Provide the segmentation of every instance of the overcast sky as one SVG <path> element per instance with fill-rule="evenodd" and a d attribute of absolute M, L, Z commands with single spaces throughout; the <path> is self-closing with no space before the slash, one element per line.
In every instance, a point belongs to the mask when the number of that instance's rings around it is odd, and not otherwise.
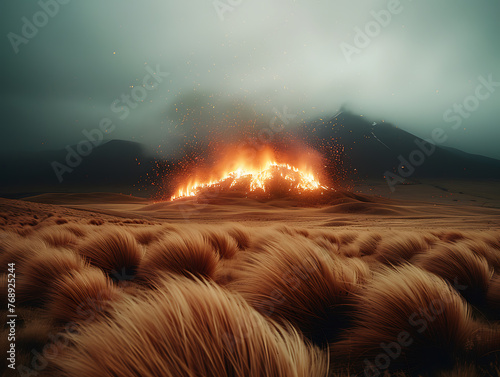
<path fill-rule="evenodd" d="M 109 138 L 133 140 L 152 145 L 162 145 L 162 150 L 175 149 L 178 137 L 195 123 L 209 126 L 229 120 L 236 124 L 273 118 L 275 109 L 297 116 L 294 121 L 333 115 L 343 103 L 354 112 L 377 120 L 383 119 L 426 139 L 436 127 L 446 128 L 449 138 L 447 145 L 500 159 L 500 87 L 492 84 L 479 90 L 479 99 L 474 99 L 480 78 L 500 83 L 500 0 L 414 0 L 389 1 L 315 0 L 202 0 L 180 1 L 156 0 L 73 0 L 45 10 L 35 1 L 4 0 L 0 3 L 1 59 L 0 112 L 1 130 L 0 147 L 3 151 L 25 149 L 54 149 L 78 142 L 83 138 L 82 131 L 98 128 L 102 118 L 110 118 L 116 126 Z M 456 128 L 457 120 L 445 122 L 442 115 L 456 103 L 464 104 L 470 109 Z M 356 27 L 369 33 L 369 40 L 358 35 Z M 135 97 L 123 102 L 122 95 L 130 96 L 135 87 Z M 35 23 L 36 31 L 26 21 Z M 46 17 L 40 12 L 53 13 Z"/>

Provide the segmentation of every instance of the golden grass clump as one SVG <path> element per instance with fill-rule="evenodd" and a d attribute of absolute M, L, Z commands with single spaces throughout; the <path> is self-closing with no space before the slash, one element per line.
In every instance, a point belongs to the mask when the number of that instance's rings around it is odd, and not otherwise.
<path fill-rule="evenodd" d="M 365 256 L 373 255 L 376 251 L 379 244 L 382 239 L 382 235 L 380 233 L 370 232 L 366 232 L 360 236 L 357 241 L 357 246 L 359 250 L 360 255 Z"/>
<path fill-rule="evenodd" d="M 293 330 L 286 331 L 267 321 L 239 297 L 207 281 L 192 281 L 184 277 L 168 277 L 159 282 L 158 289 L 139 298 L 128 298 L 115 306 L 113 317 L 82 328 L 80 334 L 71 336 L 73 346 L 53 361 L 62 372 L 59 376 L 93 377 L 98 376 L 142 377 L 241 376 L 257 377 L 266 376 L 287 376 L 305 377 L 328 376 L 327 361 L 324 353 L 309 345 Z"/>
<path fill-rule="evenodd" d="M 456 358 L 464 354 L 466 348 L 473 336 L 476 326 L 472 319 L 467 305 L 456 291 L 440 278 L 430 273 L 411 265 L 407 265 L 394 269 L 385 268 L 379 271 L 361 292 L 356 301 L 353 327 L 344 334 L 344 339 L 331 345 L 331 354 L 334 364 L 351 365 L 372 375 L 378 372 L 382 375 L 387 370 L 408 370 L 414 372 L 426 372 L 420 368 L 432 370 L 436 368 L 452 366 Z"/>
<path fill-rule="evenodd" d="M 500 233 L 497 229 L 496 231 L 492 231 L 484 232 L 482 235 L 482 240 L 488 244 L 492 247 L 498 250 L 500 250 Z"/>
<path fill-rule="evenodd" d="M 386 239 L 381 241 L 377 249 L 377 260 L 387 265 L 399 265 L 407 263 L 413 257 L 417 254 L 423 252 L 428 249 L 428 245 L 423 236 L 419 234 L 411 233 L 399 233 L 389 236 L 387 236 Z"/>
<path fill-rule="evenodd" d="M 159 241 L 149 247 L 138 268 L 137 277 L 144 282 L 153 281 L 160 275 L 165 272 L 169 272 L 189 277 L 194 276 L 203 277 L 213 279 L 214 275 L 216 271 L 219 258 L 217 254 L 210 243 L 204 238 L 200 232 L 184 230 L 180 233 L 176 233 L 168 234 Z"/>
<path fill-rule="evenodd" d="M 483 305 L 491 278 L 492 272 L 486 259 L 474 253 L 463 245 L 457 244 L 439 244 L 424 254 L 421 254 L 415 259 L 414 264 L 424 269 L 441 277 L 451 284 L 455 289 L 461 293 L 463 297 L 473 305 Z"/>
<path fill-rule="evenodd" d="M 283 323 L 289 322 L 315 343 L 320 344 L 332 339 L 346 323 L 350 297 L 356 290 L 359 282 L 368 270 L 344 263 L 341 259 L 335 256 L 330 256 L 313 242 L 302 237 L 293 237 L 281 236 L 267 242 L 267 253 L 249 253 L 247 259 L 241 264 L 239 276 L 231 287 L 241 293 L 254 308 L 273 319 Z"/>
<path fill-rule="evenodd" d="M 309 238 L 314 241 L 317 242 L 323 242 L 323 240 L 331 244 L 336 245 L 340 245 L 341 241 L 334 231 L 328 230 L 311 230 L 310 233 Z"/>
<path fill-rule="evenodd" d="M 213 228 L 214 229 L 204 229 L 202 232 L 207 241 L 212 245 L 214 250 L 223 258 L 229 259 L 234 257 L 238 249 L 238 244 L 235 239 L 226 232 L 222 230 Z"/>
<path fill-rule="evenodd" d="M 95 320 L 98 316 L 106 314 L 110 307 L 112 302 L 120 298 L 120 292 L 112 283 L 108 277 L 101 270 L 94 268 L 88 268 L 78 272 L 65 276 L 54 283 L 47 304 L 47 310 L 50 317 L 55 323 L 66 323 L 73 322 L 79 324 L 87 324 Z"/>
<path fill-rule="evenodd" d="M 344 231 L 336 233 L 336 235 L 339 241 L 340 245 L 348 245 L 352 243 L 357 240 L 358 236 L 358 232 L 350 231 Z"/>
<path fill-rule="evenodd" d="M 162 234 L 160 230 L 154 228 L 148 227 L 149 228 L 142 229 L 138 229 L 133 232 L 135 238 L 139 244 L 144 245 L 149 245 L 154 242 L 155 242 L 160 238 Z"/>
<path fill-rule="evenodd" d="M 460 240 L 466 239 L 466 235 L 462 232 L 458 231 L 447 231 L 441 233 L 437 235 L 440 240 L 447 243 L 453 243 Z"/>
<path fill-rule="evenodd" d="M 78 247 L 78 251 L 93 265 L 102 269 L 114 280 L 120 281 L 125 280 L 131 280 L 134 278 L 143 255 L 142 250 L 135 239 L 130 233 L 123 229 L 117 228 L 111 230 L 107 230 L 101 233 L 94 234 Z"/>
<path fill-rule="evenodd" d="M 474 239 L 476 240 L 467 240 L 460 244 L 463 245 L 478 255 L 485 258 L 493 269 L 498 272 L 500 272 L 500 250 L 495 249 L 495 248 L 486 242 L 480 240 Z"/>
<path fill-rule="evenodd" d="M 39 239 L 22 238 L 18 236 L 13 236 L 0 240 L 0 249 L 2 249 L 2 253 L 0 255 L 0 273 L 7 273 L 9 263 L 15 263 L 16 269 L 20 268 L 25 262 L 37 254 L 41 250 L 47 249 L 47 244 Z"/>
<path fill-rule="evenodd" d="M 20 273 L 17 282 L 17 300 L 20 304 L 29 305 L 38 305 L 44 302 L 53 282 L 67 275 L 70 275 L 77 271 L 80 271 L 87 266 L 83 259 L 77 254 L 69 250 L 47 248 L 39 252 L 32 258 L 26 261 L 23 266 L 18 269 Z"/>
<path fill-rule="evenodd" d="M 61 227 L 61 228 L 69 231 L 79 238 L 85 237 L 87 234 L 87 230 L 85 226 L 81 224 L 77 223 L 70 223 Z"/>
<path fill-rule="evenodd" d="M 232 224 L 224 226 L 223 228 L 230 236 L 234 238 L 238 245 L 239 249 L 245 249 L 249 247 L 251 241 L 251 237 L 248 229 L 236 223 L 232 223 Z"/>
<path fill-rule="evenodd" d="M 72 248 L 77 244 L 78 240 L 74 233 L 62 227 L 51 226 L 49 227 L 43 228 L 36 233 L 36 236 L 40 238 L 50 246 L 55 247 L 63 247 Z"/>

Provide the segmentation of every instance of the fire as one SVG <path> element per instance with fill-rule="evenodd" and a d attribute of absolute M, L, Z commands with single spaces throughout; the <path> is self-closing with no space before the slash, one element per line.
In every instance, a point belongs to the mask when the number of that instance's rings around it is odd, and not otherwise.
<path fill-rule="evenodd" d="M 278 181 L 284 182 L 280 185 L 287 190 L 300 194 L 304 192 L 318 192 L 322 190 L 330 190 L 327 186 L 322 185 L 314 173 L 309 169 L 300 169 L 288 163 L 282 162 L 277 162 L 271 152 L 268 151 L 263 153 L 249 163 L 249 159 L 237 158 L 225 158 L 226 164 L 231 166 L 225 169 L 215 178 L 204 180 L 206 181 L 193 180 L 181 186 L 174 195 L 170 196 L 172 201 L 181 198 L 197 196 L 202 190 L 210 188 L 229 189 L 243 189 L 247 192 L 262 193 L 266 193 L 270 191 L 272 185 Z"/>

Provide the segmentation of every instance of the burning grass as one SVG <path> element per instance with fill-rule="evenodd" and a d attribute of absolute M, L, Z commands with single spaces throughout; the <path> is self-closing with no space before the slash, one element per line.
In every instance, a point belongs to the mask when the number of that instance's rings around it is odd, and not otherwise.
<path fill-rule="evenodd" d="M 173 201 L 177 199 L 196 196 L 207 190 L 214 190 L 218 192 L 237 190 L 260 196 L 268 196 L 313 193 L 319 193 L 332 190 L 320 182 L 318 173 L 314 171 L 312 161 L 308 163 L 301 162 L 301 166 L 295 166 L 287 160 L 286 156 L 277 156 L 271 149 L 265 148 L 250 159 L 237 149 L 226 153 L 215 166 L 196 171 L 195 178 L 190 178 L 185 182 L 181 183 L 174 194 L 169 199 Z"/>

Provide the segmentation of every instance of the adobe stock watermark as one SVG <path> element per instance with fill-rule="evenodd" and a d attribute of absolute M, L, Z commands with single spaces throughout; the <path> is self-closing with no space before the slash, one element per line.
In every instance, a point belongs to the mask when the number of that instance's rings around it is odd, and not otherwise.
<path fill-rule="evenodd" d="M 393 19 L 393 16 L 397 15 L 403 12 L 404 8 L 400 0 L 389 0 L 386 8 L 378 11 L 373 10 L 369 12 L 373 19 L 366 23 L 363 28 L 357 27 L 354 28 L 355 35 L 352 44 L 345 42 L 340 43 L 340 47 L 347 62 L 352 63 L 352 56 L 361 54 L 363 50 L 370 46 L 373 40 L 381 34 L 384 28 L 388 27 L 391 23 Z M 407 0 L 411 2 L 413 0 Z"/>
<path fill-rule="evenodd" d="M 50 19 L 55 17 L 59 14 L 61 6 L 67 4 L 72 0 L 41 0 L 37 3 L 41 9 L 34 13 L 30 18 L 24 17 L 21 18 L 22 25 L 20 35 L 10 31 L 7 36 L 15 54 L 18 54 L 20 50 L 20 46 L 28 44 L 31 39 L 35 38 L 38 34 L 40 29 L 44 28 L 49 23 Z"/>
<path fill-rule="evenodd" d="M 240 6 L 243 2 L 243 0 L 214 0 L 213 3 L 214 8 L 220 20 L 223 21 L 225 20 L 225 13 L 230 12 L 234 12 L 238 6 Z"/>
<path fill-rule="evenodd" d="M 398 158 L 399 162 L 397 170 L 397 174 L 390 171 L 385 171 L 384 176 L 391 192 L 394 192 L 396 185 L 405 183 L 405 179 L 411 177 L 415 172 L 417 168 L 423 165 L 426 160 L 434 154 L 436 150 L 436 146 L 444 143 L 448 140 L 449 136 L 445 129 L 438 127 L 431 132 L 431 138 L 423 140 L 419 139 L 415 139 L 416 148 L 406 157 L 399 155 Z M 478 84 L 473 94 L 468 96 L 460 103 L 455 103 L 443 113 L 443 119 L 445 123 L 452 123 L 451 129 L 455 131 L 458 130 L 465 120 L 470 118 L 472 114 L 480 108 L 481 102 L 488 100 L 496 91 L 500 86 L 500 82 L 494 81 L 492 73 L 486 78 L 483 76 L 478 77 Z"/>
<path fill-rule="evenodd" d="M 116 125 L 111 118 L 105 117 L 100 120 L 98 127 L 90 130 L 82 130 L 84 138 L 73 147 L 68 144 L 65 148 L 67 152 L 64 163 L 57 161 L 52 161 L 51 166 L 59 182 L 62 183 L 64 174 L 73 172 L 82 162 L 84 157 L 88 156 L 92 153 L 93 149 L 99 146 L 104 139 L 104 135 L 109 135 L 116 129 Z M 142 81 L 142 85 L 133 87 L 129 93 L 123 94 L 112 102 L 110 106 L 111 113 L 119 114 L 119 120 L 124 120 L 130 115 L 131 110 L 135 109 L 148 98 L 150 92 L 155 91 L 163 80 L 171 74 L 167 72 L 162 72 L 158 64 L 155 71 L 149 66 L 145 66 L 146 73 Z"/>

